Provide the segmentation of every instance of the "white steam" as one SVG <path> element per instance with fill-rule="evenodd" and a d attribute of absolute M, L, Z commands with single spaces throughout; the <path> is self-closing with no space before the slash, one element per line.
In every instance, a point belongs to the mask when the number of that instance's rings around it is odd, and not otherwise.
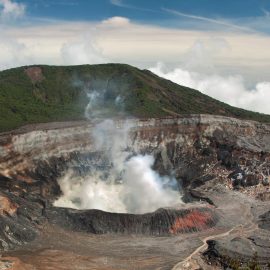
<path fill-rule="evenodd" d="M 129 147 L 131 144 L 131 139 L 129 135 L 135 121 L 119 121 L 105 120 L 96 125 L 91 134 L 94 141 L 94 145 L 97 151 L 103 153 L 103 164 L 95 167 L 85 176 L 81 176 L 71 169 L 58 181 L 62 191 L 63 195 L 55 202 L 55 206 L 62 207 L 67 207 L 79 209 L 98 209 L 111 212 L 134 213 L 142 213 L 154 211 L 161 207 L 169 207 L 177 204 L 181 202 L 177 181 L 174 177 L 162 177 L 156 172 L 152 168 L 154 164 L 154 158 L 150 155 L 136 155 Z M 95 100 L 98 100 L 99 95 L 94 92 L 89 96 L 90 102 L 87 108 L 88 115 L 91 116 L 96 113 L 93 109 L 95 105 Z"/>
<path fill-rule="evenodd" d="M 113 97 L 109 98 L 107 97 L 106 99 L 107 90 L 105 89 L 97 91 L 98 90 L 93 90 L 85 89 L 89 102 L 85 109 L 85 117 L 90 120 L 97 118 L 104 118 L 104 116 L 107 116 L 112 114 L 113 113 L 119 115 L 121 115 L 124 111 L 124 102 L 123 98 L 119 95 L 114 98 Z"/>
<path fill-rule="evenodd" d="M 66 207 L 78 209 L 100 209 L 105 211 L 114 212 L 126 212 L 125 206 L 118 195 L 119 195 L 121 189 L 120 185 L 113 184 L 109 181 L 103 181 L 101 173 L 96 172 L 90 175 L 83 177 L 76 175 L 71 169 L 61 178 L 60 178 L 58 182 L 61 188 L 63 194 L 54 204 L 55 206 L 60 207 Z"/>
<path fill-rule="evenodd" d="M 63 177 L 59 179 L 59 183 L 64 196 L 55 202 L 55 206 L 62 207 L 67 207 L 79 209 L 98 209 L 111 212 L 132 213 L 142 213 L 154 211 L 161 207 L 167 207 L 175 205 L 180 202 L 180 196 L 177 190 L 177 185 L 176 180 L 168 177 L 160 177 L 152 168 L 155 159 L 149 155 L 137 155 L 124 162 L 123 167 L 123 173 L 121 181 L 117 181 L 119 176 L 116 171 L 105 179 L 101 171 L 84 177 L 76 176 L 71 170 Z"/>
<path fill-rule="evenodd" d="M 179 200 L 179 192 L 175 189 L 177 186 L 176 180 L 168 177 L 160 177 L 159 174 L 153 171 L 152 167 L 154 163 L 154 158 L 148 155 L 144 156 L 140 155 L 133 157 L 125 163 L 125 168 L 123 180 L 123 188 L 121 192 L 121 196 L 126 207 L 127 212 L 136 213 L 140 213 L 152 211 L 156 210 L 157 208 L 175 205 Z"/>

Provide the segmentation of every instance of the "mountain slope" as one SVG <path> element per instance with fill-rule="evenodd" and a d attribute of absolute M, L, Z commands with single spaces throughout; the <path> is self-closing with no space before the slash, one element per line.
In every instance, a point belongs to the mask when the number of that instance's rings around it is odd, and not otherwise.
<path fill-rule="evenodd" d="M 137 117 L 161 117 L 182 114 L 214 114 L 266 122 L 270 122 L 270 116 L 239 109 L 218 101 L 203 94 L 196 90 L 181 86 L 161 78 L 146 70 L 140 70 L 132 66 L 121 64 L 106 64 L 100 65 L 67 66 L 33 66 L 16 68 L 0 72 L 0 131 L 6 131 L 28 123 L 76 120 L 83 119 L 85 109 L 89 101 L 87 94 L 92 93 L 92 97 L 96 104 L 92 104 L 92 111 L 102 107 L 102 116 L 129 115 Z M 100 111 L 96 114 L 101 117 Z"/>

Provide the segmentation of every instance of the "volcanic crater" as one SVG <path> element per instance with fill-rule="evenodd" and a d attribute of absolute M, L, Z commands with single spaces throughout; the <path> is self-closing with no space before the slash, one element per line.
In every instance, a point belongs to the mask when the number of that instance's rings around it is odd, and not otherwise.
<path fill-rule="evenodd" d="M 256 250 L 260 261 L 265 264 L 269 258 L 270 250 L 267 232 L 270 207 L 267 200 L 262 201 L 258 195 L 268 193 L 268 189 L 260 175 L 267 175 L 270 158 L 270 125 L 218 116 L 198 115 L 191 115 L 186 117 L 141 119 L 115 120 L 116 125 L 119 129 L 128 121 L 132 127 L 128 134 L 128 151 L 134 155 L 150 155 L 154 157 L 153 170 L 163 177 L 172 173 L 178 184 L 183 202 L 170 207 L 164 206 L 154 211 L 139 214 L 110 212 L 94 209 L 74 209 L 54 206 L 56 200 L 64 196 L 58 181 L 70 168 L 78 177 L 84 177 L 94 170 L 110 172 L 112 166 L 105 152 L 97 149 L 91 132 L 98 123 L 86 121 L 29 125 L 7 133 L 2 133 L 0 137 L 1 180 L 0 239 L 2 252 L 1 265 L 13 265 L 14 269 L 73 269 L 80 266 L 97 269 L 196 269 L 195 265 L 207 267 L 209 261 L 223 265 L 225 256 L 240 256 L 248 261 Z M 239 181 L 239 175 L 249 175 L 250 181 Z M 199 252 L 207 250 L 202 258 Z M 250 249 L 243 248 L 247 241 Z M 264 249 L 260 248 L 263 242 Z"/>

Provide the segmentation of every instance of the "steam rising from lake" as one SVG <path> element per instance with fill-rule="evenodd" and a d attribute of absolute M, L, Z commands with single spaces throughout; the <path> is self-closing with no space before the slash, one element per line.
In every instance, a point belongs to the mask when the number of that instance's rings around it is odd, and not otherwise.
<path fill-rule="evenodd" d="M 124 164 L 125 171 L 122 179 L 122 183 L 116 183 L 110 180 L 104 181 L 99 173 L 84 177 L 76 176 L 70 171 L 63 177 L 59 181 L 63 195 L 60 199 L 55 202 L 55 206 L 67 207 L 79 209 L 98 209 L 111 212 L 128 213 L 142 213 L 154 211 L 161 207 L 166 207 L 176 205 L 180 200 L 180 196 L 177 190 L 177 185 L 173 179 L 160 177 L 157 173 L 153 171 L 151 167 L 154 161 L 153 157 L 148 155 L 144 156 L 138 155 L 133 157 Z"/>
<path fill-rule="evenodd" d="M 179 190 L 176 179 L 168 176 L 162 177 L 156 172 L 152 168 L 154 164 L 154 157 L 150 155 L 137 155 L 130 151 L 128 147 L 130 142 L 129 132 L 132 128 L 128 121 L 124 122 L 119 127 L 113 120 L 106 120 L 97 125 L 92 132 L 96 150 L 104 152 L 104 158 L 109 161 L 110 168 L 104 170 L 97 168 L 85 176 L 80 176 L 70 169 L 58 182 L 64 195 L 55 202 L 55 206 L 62 207 L 67 207 L 79 209 L 98 209 L 111 212 L 134 213 L 142 213 L 154 211 L 161 207 L 167 207 L 175 205 L 181 202 Z"/>

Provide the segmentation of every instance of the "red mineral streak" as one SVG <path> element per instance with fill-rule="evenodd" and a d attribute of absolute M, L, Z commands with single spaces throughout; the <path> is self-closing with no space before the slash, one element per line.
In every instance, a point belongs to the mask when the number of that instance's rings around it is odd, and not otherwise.
<path fill-rule="evenodd" d="M 33 83 L 39 82 L 43 80 L 44 78 L 42 73 L 42 69 L 39 67 L 30 67 L 26 69 L 25 70 L 26 74 L 27 74 Z"/>
<path fill-rule="evenodd" d="M 180 217 L 175 220 L 173 225 L 172 226 L 169 231 L 172 234 L 177 234 L 177 233 L 190 230 L 194 228 L 198 230 L 199 231 L 208 227 L 207 223 L 211 221 L 213 218 L 210 212 L 201 212 L 198 210 L 192 210 L 191 212 L 184 217 Z"/>

